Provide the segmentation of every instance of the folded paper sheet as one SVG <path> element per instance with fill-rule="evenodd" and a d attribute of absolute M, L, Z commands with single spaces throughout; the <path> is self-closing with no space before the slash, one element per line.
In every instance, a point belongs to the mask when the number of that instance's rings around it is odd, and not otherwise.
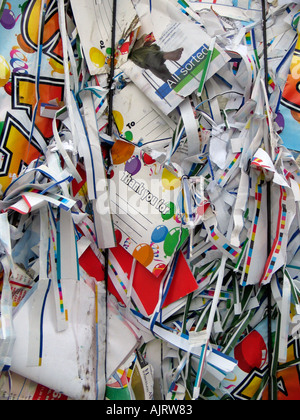
<path fill-rule="evenodd" d="M 68 280 L 65 284 L 66 305 L 68 309 L 70 325 L 64 333 L 57 333 L 53 320 L 55 318 L 53 310 L 54 308 L 52 292 L 46 306 L 44 317 L 43 346 L 43 359 L 40 367 L 27 367 L 27 349 L 30 345 L 31 333 L 31 326 L 29 322 L 29 314 L 33 296 L 25 304 L 15 317 L 15 324 L 17 338 L 14 349 L 12 367 L 12 371 L 37 383 L 42 383 L 49 388 L 57 390 L 75 400 L 85 399 L 92 400 L 96 398 L 96 371 L 97 348 L 95 341 L 95 318 L 96 308 L 95 293 L 89 286 L 82 282 Z M 138 338 L 130 327 L 122 321 L 112 307 L 108 315 L 108 351 L 110 355 L 107 371 L 109 377 L 119 368 L 128 354 L 136 348 Z M 124 340 L 121 352 L 118 345 L 120 333 Z M 73 374 L 78 371 L 78 375 Z"/>
<path fill-rule="evenodd" d="M 145 315 L 150 315 L 154 312 L 159 296 L 159 288 L 165 274 L 165 266 L 161 264 L 157 264 L 154 274 L 151 273 L 139 263 L 136 266 L 133 280 L 132 287 L 137 297 L 136 307 L 139 307 L 138 302 L 142 302 L 143 307 L 139 309 L 141 313 L 144 308 L 145 310 Z M 166 307 L 198 289 L 197 284 L 183 255 L 181 254 L 177 262 L 174 278 L 165 302 L 164 307 Z M 118 262 L 124 273 L 130 273 L 131 271 L 133 259 L 121 246 L 111 251 Z M 120 299 L 121 302 L 125 303 L 122 298 L 118 293 L 119 288 L 114 278 L 112 280 L 113 289 L 111 289 L 113 294 Z M 182 278 L 184 278 L 185 282 L 182 282 Z M 132 294 L 132 298 L 134 301 L 134 297 Z"/>
<path fill-rule="evenodd" d="M 113 17 L 112 2 L 108 0 L 102 0 L 82 2 L 77 0 L 72 0 L 71 4 L 76 24 L 80 34 L 82 45 L 89 68 L 90 74 L 94 75 L 109 72 L 110 66 L 112 38 L 111 32 Z M 140 25 L 138 17 L 131 0 L 124 0 L 119 6 L 117 10 L 117 30 L 116 35 L 118 42 L 118 52 L 116 57 L 118 66 L 122 65 L 127 60 L 135 39 L 132 35 L 132 31 L 137 31 Z"/>
<path fill-rule="evenodd" d="M 141 24 L 138 39 L 129 56 L 129 60 L 122 67 L 126 73 L 134 82 L 153 102 L 159 108 L 167 115 L 181 103 L 184 98 L 199 88 L 201 77 L 205 70 L 205 65 L 211 46 L 211 39 L 204 31 L 178 11 L 175 5 L 167 0 L 163 2 L 156 0 L 152 1 L 152 11 L 149 15 L 149 2 L 145 1 L 135 1 Z M 213 54 L 208 76 L 217 72 L 229 58 L 220 48 L 213 48 Z M 201 45 L 190 43 L 188 39 L 196 39 L 201 40 Z"/>
<path fill-rule="evenodd" d="M 114 101 L 114 109 L 113 114 L 120 136 L 120 137 L 137 145 L 143 145 L 162 142 L 169 142 L 171 139 L 176 126 L 173 121 L 156 110 L 154 105 L 134 84 L 128 84 L 116 97 Z"/>
<path fill-rule="evenodd" d="M 120 237 L 120 244 L 139 262 L 155 274 L 158 265 L 168 266 L 176 250 L 184 243 L 188 236 L 188 230 L 182 227 L 182 223 L 178 215 L 181 189 L 181 179 L 155 161 L 149 163 L 147 155 L 130 144 L 123 142 L 119 142 L 112 147 L 113 175 L 110 180 L 110 194 L 112 211 L 114 215 L 114 223 Z"/>

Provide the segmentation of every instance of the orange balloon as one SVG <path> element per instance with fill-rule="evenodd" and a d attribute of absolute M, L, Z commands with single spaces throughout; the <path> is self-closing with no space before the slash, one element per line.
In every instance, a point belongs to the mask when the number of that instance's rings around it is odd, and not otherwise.
<path fill-rule="evenodd" d="M 35 53 L 35 50 L 34 50 L 29 46 L 26 44 L 24 39 L 21 33 L 17 37 L 17 41 L 21 49 L 25 52 L 30 54 Z"/>
<path fill-rule="evenodd" d="M 115 143 L 112 148 L 111 153 L 112 160 L 114 165 L 119 165 L 128 161 L 132 156 L 134 154 L 135 146 L 131 144 L 118 140 Z"/>
<path fill-rule="evenodd" d="M 144 266 L 147 267 L 151 264 L 154 258 L 154 253 L 151 246 L 147 244 L 142 244 L 138 246 L 137 246 L 133 253 L 133 257 Z"/>
<path fill-rule="evenodd" d="M 291 114 L 294 119 L 298 122 L 300 122 L 300 113 L 296 111 L 292 110 L 291 109 Z"/>

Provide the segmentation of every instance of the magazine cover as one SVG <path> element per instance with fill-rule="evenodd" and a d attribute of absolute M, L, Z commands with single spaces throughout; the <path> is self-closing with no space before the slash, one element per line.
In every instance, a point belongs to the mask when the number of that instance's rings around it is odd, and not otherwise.
<path fill-rule="evenodd" d="M 163 113 L 168 114 L 172 111 L 189 95 L 199 88 L 203 82 L 202 76 L 212 77 L 230 58 L 221 50 L 211 37 L 206 34 L 200 27 L 168 1 L 153 0 L 150 13 L 148 0 L 135 0 L 134 3 L 139 16 L 141 25 L 137 39 L 129 55 L 128 61 L 121 67 L 130 78 L 155 104 Z"/>

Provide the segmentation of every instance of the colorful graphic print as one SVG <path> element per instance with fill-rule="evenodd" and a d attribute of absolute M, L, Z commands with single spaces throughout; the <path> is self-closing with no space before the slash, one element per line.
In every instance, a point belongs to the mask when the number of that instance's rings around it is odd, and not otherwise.
<path fill-rule="evenodd" d="M 2 105 L 0 115 L 0 183 L 2 194 L 20 171 L 41 155 L 42 149 L 53 136 L 52 119 L 41 116 L 41 108 L 54 100 L 61 104 L 64 98 L 63 60 L 62 45 L 59 28 L 57 0 L 48 0 L 43 4 L 42 0 L 29 0 L 20 5 L 20 1 L 13 0 L 6 4 L 1 18 L 0 35 L 2 43 L 0 61 L 0 99 Z M 39 23 L 42 7 L 44 23 L 42 34 L 39 33 Z M 39 38 L 42 42 L 39 49 Z"/>

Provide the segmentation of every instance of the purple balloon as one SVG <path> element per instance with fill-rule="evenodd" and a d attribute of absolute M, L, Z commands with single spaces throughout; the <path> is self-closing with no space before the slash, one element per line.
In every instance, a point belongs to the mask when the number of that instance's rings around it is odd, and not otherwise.
<path fill-rule="evenodd" d="M 283 116 L 279 111 L 276 118 L 276 120 L 275 120 L 279 127 L 278 135 L 279 134 L 284 130 L 285 125 L 285 121 Z"/>
<path fill-rule="evenodd" d="M 137 174 L 141 169 L 142 165 L 140 160 L 137 155 L 136 157 L 131 158 L 126 164 L 125 166 L 125 170 L 133 176 Z"/>
<path fill-rule="evenodd" d="M 4 9 L 3 14 L 0 21 L 1 25 L 6 29 L 10 30 L 11 29 L 15 26 L 16 19 L 14 14 L 11 10 L 7 9 Z"/>

